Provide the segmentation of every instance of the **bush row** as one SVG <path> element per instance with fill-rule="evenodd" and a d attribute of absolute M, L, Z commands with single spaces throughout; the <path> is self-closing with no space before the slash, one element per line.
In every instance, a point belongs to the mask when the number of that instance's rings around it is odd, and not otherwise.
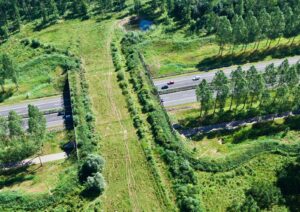
<path fill-rule="evenodd" d="M 91 109 L 91 105 L 88 92 L 88 85 L 85 78 L 85 71 L 82 67 L 78 72 L 68 72 L 68 84 L 69 82 L 71 100 L 73 121 L 74 125 L 75 138 L 77 143 L 78 151 L 78 157 L 82 158 L 86 157 L 89 153 L 94 153 L 97 149 L 97 137 L 95 133 L 95 127 L 94 122 L 95 118 Z"/>
<path fill-rule="evenodd" d="M 138 95 L 139 101 L 143 108 L 143 112 L 147 114 L 149 123 L 151 126 L 153 137 L 160 148 L 160 152 L 168 166 L 173 179 L 173 187 L 176 194 L 177 203 L 181 211 L 203 211 L 200 201 L 200 193 L 197 187 L 197 180 L 193 168 L 187 158 L 182 144 L 170 125 L 167 115 L 163 109 L 154 93 L 154 89 L 145 75 L 141 70 L 141 66 L 138 53 L 134 45 L 141 41 L 140 35 L 135 33 L 128 33 L 122 40 L 122 51 L 126 59 L 126 65 L 131 77 L 131 82 L 133 85 L 135 91 Z"/>
<path fill-rule="evenodd" d="M 167 191 L 159 173 L 157 164 L 154 158 L 153 153 L 147 141 L 146 135 L 146 131 L 147 127 L 141 118 L 141 115 L 136 104 L 135 103 L 132 96 L 129 91 L 129 85 L 122 67 L 121 55 L 114 41 L 111 45 L 111 49 L 113 61 L 116 70 L 120 88 L 122 89 L 122 92 L 126 99 L 128 110 L 133 120 L 134 127 L 137 129 L 137 134 L 140 139 L 142 148 L 147 160 L 149 164 L 157 186 L 159 190 L 159 194 L 165 205 L 170 208 L 172 205 L 169 198 L 168 199 Z"/>

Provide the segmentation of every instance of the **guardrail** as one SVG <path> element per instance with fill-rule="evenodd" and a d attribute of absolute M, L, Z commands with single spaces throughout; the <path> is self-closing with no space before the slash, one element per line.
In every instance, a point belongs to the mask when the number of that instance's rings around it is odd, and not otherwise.
<path fill-rule="evenodd" d="M 197 85 L 193 85 L 189 86 L 183 87 L 171 89 L 162 90 L 158 91 L 159 96 L 160 95 L 174 93 L 182 91 L 184 91 L 196 89 Z"/>

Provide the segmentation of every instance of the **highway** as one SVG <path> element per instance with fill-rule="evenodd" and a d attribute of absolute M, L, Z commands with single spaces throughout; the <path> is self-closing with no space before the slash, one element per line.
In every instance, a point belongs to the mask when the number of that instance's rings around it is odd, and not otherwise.
<path fill-rule="evenodd" d="M 64 101 L 62 96 L 56 96 L 54 97 L 44 98 L 40 99 L 27 101 L 23 101 L 23 102 L 11 105 L 6 105 L 0 106 L 0 116 L 8 116 L 9 112 L 13 110 L 19 114 L 20 115 L 27 115 L 28 113 L 28 105 L 30 104 L 38 107 L 40 111 L 44 112 L 47 111 L 62 109 L 64 108 Z"/>
<path fill-rule="evenodd" d="M 59 115 L 58 113 L 55 113 L 51 114 L 45 115 L 46 121 L 46 125 L 47 129 L 58 128 L 63 128 L 64 126 L 64 122 L 65 120 L 63 115 Z M 24 118 L 23 121 L 23 126 L 24 130 L 27 130 L 28 128 L 28 118 Z"/>
<path fill-rule="evenodd" d="M 168 94 L 164 94 L 160 95 L 160 96 L 163 101 L 163 105 L 167 107 L 179 105 L 196 102 L 196 100 L 195 89 L 191 89 L 193 90 L 181 91 L 177 92 Z"/>
<path fill-rule="evenodd" d="M 211 82 L 215 74 L 219 70 L 223 70 L 225 74 L 229 77 L 232 70 L 233 70 L 238 66 L 231 66 L 233 67 L 223 68 L 219 69 L 208 72 L 187 76 L 174 76 L 174 78 L 170 78 L 161 80 L 154 80 L 154 83 L 160 92 L 161 91 L 161 87 L 169 82 L 174 80 L 175 84 L 170 86 L 168 90 L 184 88 L 185 87 L 189 87 L 193 85 L 198 85 L 201 81 L 201 80 L 205 79 L 209 82 Z M 160 96 L 163 102 L 164 106 L 168 107 L 169 106 L 174 106 L 191 103 L 196 102 L 196 98 L 195 89 L 190 89 L 190 90 L 175 92 L 171 92 L 167 94 L 161 94 Z M 248 64 L 241 66 L 243 70 L 247 70 L 253 65 L 261 72 L 265 70 L 265 67 L 272 63 L 276 66 L 278 66 L 282 63 L 284 59 L 273 59 L 275 60 L 261 62 L 253 64 Z M 296 64 L 300 60 L 300 56 L 291 57 L 287 58 L 290 64 Z M 191 79 L 196 76 L 200 76 L 200 80 L 194 81 Z"/>
<path fill-rule="evenodd" d="M 169 90 L 181 88 L 198 85 L 201 81 L 201 80 L 205 79 L 209 82 L 211 82 L 217 71 L 222 70 L 223 70 L 225 74 L 229 77 L 231 72 L 237 68 L 237 66 L 233 66 L 229 67 L 221 68 L 213 70 L 212 70 L 208 72 L 203 72 L 195 73 L 191 75 L 180 75 L 164 79 L 154 79 L 154 85 L 157 87 L 158 91 L 162 91 L 161 87 L 165 85 L 170 81 L 174 81 L 176 83 L 174 84 L 169 86 Z M 283 59 L 274 59 L 270 61 L 264 61 L 256 63 L 241 65 L 242 69 L 244 70 L 248 70 L 252 65 L 255 66 L 258 71 L 263 72 L 268 65 L 272 63 L 274 63 L 275 67 L 278 67 L 285 59 L 285 58 Z M 293 56 L 295 57 L 290 57 L 286 58 L 289 62 L 291 65 L 295 64 L 300 60 L 300 56 Z M 192 79 L 197 76 L 200 77 L 200 80 L 194 81 Z"/>

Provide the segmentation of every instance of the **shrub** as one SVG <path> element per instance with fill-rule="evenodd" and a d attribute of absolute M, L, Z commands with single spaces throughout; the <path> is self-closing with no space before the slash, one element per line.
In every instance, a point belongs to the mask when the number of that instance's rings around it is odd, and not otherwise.
<path fill-rule="evenodd" d="M 25 45 L 23 46 L 28 46 L 30 44 L 30 40 L 27 38 L 21 40 L 21 44 Z"/>
<path fill-rule="evenodd" d="M 246 195 L 251 197 L 256 201 L 258 206 L 262 209 L 270 209 L 272 205 L 279 203 L 279 202 L 281 198 L 281 193 L 279 189 L 275 186 L 274 185 L 263 182 L 257 182 L 259 183 L 255 183 L 246 193 Z"/>
<path fill-rule="evenodd" d="M 105 180 L 104 179 L 101 173 L 97 172 L 97 173 L 92 176 L 91 176 L 87 178 L 86 187 L 86 193 L 87 193 L 91 196 L 98 196 L 102 194 L 106 186 Z"/>
<path fill-rule="evenodd" d="M 123 81 L 125 78 L 124 72 L 123 71 L 119 71 L 117 74 L 118 81 Z"/>
<path fill-rule="evenodd" d="M 102 171 L 104 167 L 105 161 L 101 156 L 97 155 L 91 155 L 93 154 L 87 156 L 87 157 L 83 163 L 79 171 L 79 178 L 81 182 L 83 182 L 87 180 L 87 178 L 98 172 L 102 172 Z"/>
<path fill-rule="evenodd" d="M 30 46 L 35 49 L 36 48 L 40 47 L 41 45 L 40 41 L 33 39 Z"/>

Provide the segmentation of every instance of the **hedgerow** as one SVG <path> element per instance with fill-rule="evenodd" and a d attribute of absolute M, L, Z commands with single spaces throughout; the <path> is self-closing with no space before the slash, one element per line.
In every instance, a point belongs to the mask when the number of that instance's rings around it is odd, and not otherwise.
<path fill-rule="evenodd" d="M 111 52 L 115 69 L 117 72 L 117 77 L 120 72 L 124 73 L 124 77 L 121 79 L 119 79 L 119 85 L 122 90 L 123 95 L 125 96 L 128 110 L 133 120 L 133 125 L 137 130 L 137 134 L 140 139 L 140 143 L 147 160 L 149 164 L 157 186 L 160 197 L 163 203 L 169 208 L 173 208 L 169 198 L 168 197 L 167 191 L 163 183 L 160 175 L 158 169 L 156 162 L 154 159 L 152 150 L 148 143 L 146 132 L 147 130 L 145 124 L 141 118 L 141 115 L 138 109 L 138 107 L 133 99 L 132 95 L 129 91 L 129 84 L 123 69 L 120 53 L 115 42 L 111 43 Z"/>
<path fill-rule="evenodd" d="M 148 122 L 151 126 L 153 136 L 157 144 L 159 145 L 161 154 L 169 168 L 173 181 L 173 188 L 176 194 L 177 203 L 181 211 L 202 211 L 203 209 L 199 198 L 200 192 L 197 186 L 197 179 L 194 170 L 186 156 L 184 148 L 176 134 L 170 125 L 168 117 L 155 95 L 155 91 L 146 76 L 141 70 L 141 64 L 139 59 L 139 55 L 135 47 L 135 46 L 141 39 L 139 34 L 134 33 L 130 33 L 125 35 L 121 42 L 122 46 L 122 51 L 126 60 L 126 66 L 131 76 L 131 82 L 135 91 L 138 95 L 139 101 L 143 108 L 143 112 L 147 114 L 148 118 Z"/>

